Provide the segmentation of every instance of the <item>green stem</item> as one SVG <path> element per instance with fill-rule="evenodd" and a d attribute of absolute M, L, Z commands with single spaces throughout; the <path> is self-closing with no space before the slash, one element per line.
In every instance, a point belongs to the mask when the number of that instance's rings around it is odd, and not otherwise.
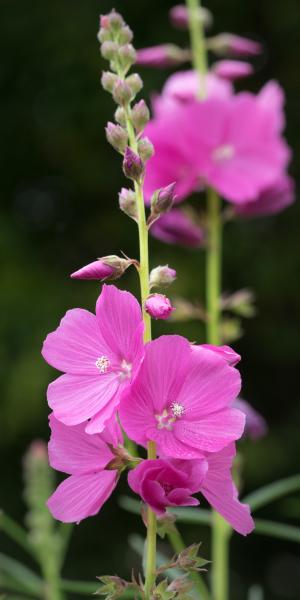
<path fill-rule="evenodd" d="M 207 61 L 203 23 L 199 17 L 200 9 L 200 0 L 186 0 L 189 18 L 189 25 L 191 42 L 192 58 L 194 69 L 199 73 L 199 99 L 205 99 L 207 94 L 206 85 Z"/>
<path fill-rule="evenodd" d="M 300 490 L 300 475 L 296 475 L 272 483 L 265 486 L 251 493 L 244 498 L 243 497 L 243 502 L 249 504 L 253 512 L 254 511 L 286 495 Z"/>
<path fill-rule="evenodd" d="M 135 182 L 135 189 L 138 213 L 138 226 L 140 254 L 139 277 L 140 281 L 141 297 L 144 325 L 144 338 L 145 344 L 151 340 L 151 319 L 145 310 L 145 301 L 150 293 L 149 280 L 149 261 L 148 232 L 143 191 L 143 182 Z M 146 598 L 150 600 L 151 591 L 156 579 L 156 517 L 154 512 L 148 506 L 147 513 L 147 547 L 145 581 L 145 588 Z M 127 129 L 131 148 L 137 153 L 137 141 L 130 117 L 130 106 L 127 109 Z M 151 440 L 148 444 L 147 453 L 148 459 L 156 459 L 156 443 Z"/>
<path fill-rule="evenodd" d="M 194 573 L 190 573 L 190 577 L 194 583 L 194 587 L 195 591 L 199 594 L 199 600 L 211 600 L 210 594 L 208 589 L 200 574 L 195 572 Z M 171 545 L 174 551 L 178 554 L 182 552 L 186 547 L 186 546 L 181 535 L 177 529 L 175 529 L 167 534 Z"/>
<path fill-rule="evenodd" d="M 219 345 L 221 341 L 220 336 L 220 306 L 221 284 L 221 235 L 222 231 L 221 222 L 221 202 L 216 192 L 209 188 L 207 192 L 209 238 L 208 242 L 206 270 L 207 314 L 207 340 L 209 344 Z M 217 513 L 213 513 L 212 532 L 212 588 L 214 600 L 228 600 L 228 565 L 229 543 L 228 525 Z M 186 0 L 189 16 L 189 23 L 194 69 L 199 73 L 199 99 L 203 101 L 206 97 L 206 86 L 207 58 L 203 25 L 199 16 L 200 0 Z"/>

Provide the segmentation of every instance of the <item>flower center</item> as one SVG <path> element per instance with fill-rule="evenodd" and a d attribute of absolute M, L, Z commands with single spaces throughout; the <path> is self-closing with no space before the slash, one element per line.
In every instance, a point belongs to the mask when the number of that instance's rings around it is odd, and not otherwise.
<path fill-rule="evenodd" d="M 131 378 L 132 372 L 132 364 L 130 363 L 124 359 L 123 359 L 121 363 L 120 374 L 120 379 L 122 380 L 126 379 Z"/>
<path fill-rule="evenodd" d="M 229 144 L 225 144 L 218 147 L 213 151 L 213 155 L 212 156 L 214 161 L 219 162 L 221 162 L 229 160 L 234 157 L 235 153 L 235 149 L 233 145 Z"/>
<path fill-rule="evenodd" d="M 178 418 L 181 418 L 185 411 L 185 409 L 183 405 L 177 402 L 173 402 L 168 409 L 164 409 L 164 411 L 160 414 L 155 415 L 157 422 L 157 429 L 161 429 L 165 428 L 172 431 L 174 421 L 175 422 Z"/>
<path fill-rule="evenodd" d="M 95 363 L 96 366 L 101 374 L 105 374 L 108 370 L 111 364 L 107 356 L 103 355 L 97 359 Z"/>
<path fill-rule="evenodd" d="M 163 482 L 160 482 L 160 484 L 167 496 L 172 490 L 173 490 L 173 488 L 171 484 Z"/>

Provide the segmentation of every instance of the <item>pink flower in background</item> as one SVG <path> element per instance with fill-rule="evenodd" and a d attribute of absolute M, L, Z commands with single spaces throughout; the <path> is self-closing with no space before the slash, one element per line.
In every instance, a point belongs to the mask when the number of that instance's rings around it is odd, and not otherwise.
<path fill-rule="evenodd" d="M 189 54 L 184 50 L 172 44 L 163 44 L 144 48 L 138 50 L 137 55 L 137 64 L 148 67 L 161 68 L 176 66 L 181 64 L 189 59 Z"/>
<path fill-rule="evenodd" d="M 275 214 L 280 212 L 295 202 L 295 187 L 294 182 L 288 175 L 283 175 L 279 180 L 261 192 L 261 193 L 255 200 L 236 207 L 236 213 L 241 216 L 246 217 L 265 216 Z"/>
<path fill-rule="evenodd" d="M 164 294 L 155 293 L 148 296 L 145 302 L 145 310 L 152 318 L 157 319 L 168 319 L 172 313 L 176 309 L 172 305 L 170 301 Z"/>
<path fill-rule="evenodd" d="M 230 33 L 221 33 L 208 40 L 209 47 L 214 50 L 216 54 L 224 55 L 237 56 L 253 56 L 257 55 L 261 53 L 263 49 L 261 43 L 258 42 L 251 39 L 240 36 Z"/>
<path fill-rule="evenodd" d="M 254 70 L 253 66 L 249 63 L 240 61 L 232 60 L 222 60 L 214 63 L 212 68 L 214 73 L 219 77 L 231 81 L 242 78 L 246 77 L 253 74 Z"/>
<path fill-rule="evenodd" d="M 144 460 L 133 470 L 128 473 L 128 481 L 129 485 L 134 492 L 140 495 L 144 502 L 147 503 L 158 516 L 164 516 L 167 506 L 197 506 L 200 502 L 191 495 L 197 493 L 205 476 L 207 469 L 207 464 L 205 460 L 178 461 L 170 459 L 158 459 L 154 460 Z"/>
<path fill-rule="evenodd" d="M 203 349 L 211 351 L 215 353 L 223 359 L 224 359 L 227 364 L 233 367 L 241 360 L 241 356 L 235 352 L 232 348 L 226 345 L 221 346 L 217 346 L 209 344 L 203 344 L 199 345 L 191 345 L 192 351 L 197 352 L 202 352 Z"/>
<path fill-rule="evenodd" d="M 151 234 L 156 238 L 166 243 L 177 244 L 184 247 L 197 248 L 201 246 L 204 242 L 205 237 L 204 232 L 201 228 L 192 221 L 186 213 L 179 209 L 172 209 L 170 212 L 162 216 L 156 221 L 153 224 L 150 229 Z"/>
<path fill-rule="evenodd" d="M 120 416 L 122 425 L 128 436 L 139 444 L 145 446 L 150 439 L 156 441 L 160 453 L 176 458 L 193 458 L 202 457 L 204 451 L 213 452 L 220 450 L 233 441 L 241 437 L 244 427 L 244 414 L 230 406 L 240 390 L 240 376 L 237 370 L 231 367 L 214 352 L 204 349 L 200 352 L 192 351 L 190 343 L 181 336 L 161 336 L 146 346 L 144 360 L 128 394 L 125 395 L 120 406 Z"/>
<path fill-rule="evenodd" d="M 118 470 L 106 470 L 107 465 L 113 460 L 114 456 L 109 446 L 117 448 L 122 442 L 122 437 L 120 429 L 116 421 L 111 421 L 108 427 L 100 434 L 89 435 L 84 430 L 84 425 L 66 426 L 55 418 L 53 413 L 50 417 L 50 425 L 52 432 L 48 448 L 50 465 L 57 470 L 71 475 L 61 483 L 49 499 L 47 505 L 54 518 L 64 522 L 78 522 L 97 513 L 113 491 L 118 481 Z"/>
<path fill-rule="evenodd" d="M 148 136 L 156 148 L 155 156 L 149 160 L 145 181 L 145 195 L 149 198 L 154 190 L 173 181 L 177 181 L 176 192 L 179 200 L 206 185 L 212 186 L 226 199 L 236 204 L 241 204 L 254 199 L 268 186 L 273 184 L 285 171 L 290 155 L 289 149 L 278 131 L 279 117 L 275 119 L 276 110 L 266 110 L 266 101 L 262 95 L 257 97 L 250 93 L 242 93 L 226 98 L 210 98 L 204 101 L 177 102 L 169 115 L 159 116 L 151 121 L 146 129 Z M 176 135 L 180 130 L 180 138 Z"/>
<path fill-rule="evenodd" d="M 231 470 L 233 459 L 235 455 L 235 444 L 231 444 L 219 452 L 208 454 L 201 459 L 191 460 L 178 460 L 161 458 L 156 460 L 146 460 L 139 464 L 128 476 L 128 482 L 131 488 L 160 516 L 164 515 L 167 507 L 182 506 L 191 506 L 199 504 L 198 500 L 192 496 L 196 493 L 201 493 L 213 508 L 219 512 L 231 525 L 235 530 L 244 535 L 250 533 L 254 527 L 254 523 L 250 513 L 249 506 L 239 502 L 237 491 L 232 479 Z"/>
<path fill-rule="evenodd" d="M 67 312 L 56 331 L 48 335 L 44 343 L 42 353 L 44 358 L 49 364 L 65 373 L 48 386 L 48 402 L 58 420 L 69 426 L 89 421 L 86 425 L 86 431 L 90 433 L 100 432 L 118 407 L 122 394 L 130 384 L 133 377 L 139 368 L 143 355 L 143 323 L 140 305 L 131 293 L 117 289 L 114 285 L 104 285 L 96 306 L 96 315 L 82 309 L 74 309 Z"/>
<path fill-rule="evenodd" d="M 265 436 L 268 431 L 268 426 L 266 421 L 262 415 L 257 411 L 246 401 L 238 397 L 234 402 L 234 406 L 240 410 L 245 414 L 246 418 L 245 429 L 244 433 L 245 437 L 249 437 L 250 439 L 255 440 Z"/>

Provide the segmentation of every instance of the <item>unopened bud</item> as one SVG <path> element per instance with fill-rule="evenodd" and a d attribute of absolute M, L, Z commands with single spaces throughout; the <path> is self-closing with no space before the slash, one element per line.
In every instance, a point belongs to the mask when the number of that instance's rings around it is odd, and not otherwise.
<path fill-rule="evenodd" d="M 190 52 L 175 45 L 171 44 L 163 44 L 138 50 L 137 55 L 137 64 L 156 68 L 161 68 L 170 67 L 182 64 L 190 59 Z"/>
<path fill-rule="evenodd" d="M 105 28 L 101 27 L 97 35 L 97 38 L 98 40 L 101 44 L 112 39 L 112 35 L 110 30 Z"/>
<path fill-rule="evenodd" d="M 115 114 L 115 119 L 122 127 L 126 127 L 126 113 L 123 107 L 120 106 L 116 109 Z"/>
<path fill-rule="evenodd" d="M 145 101 L 142 99 L 134 105 L 132 109 L 132 121 L 135 129 L 137 133 L 141 133 L 150 119 L 150 112 L 148 107 Z"/>
<path fill-rule="evenodd" d="M 121 28 L 121 29 L 118 36 L 118 40 L 119 44 L 124 45 L 122 44 L 127 44 L 131 42 L 133 38 L 133 33 L 129 26 L 125 25 Z"/>
<path fill-rule="evenodd" d="M 154 147 L 153 145 L 147 137 L 144 137 L 139 140 L 138 145 L 138 151 L 141 158 L 144 163 L 151 158 L 154 154 Z"/>
<path fill-rule="evenodd" d="M 118 76 L 113 73 L 109 71 L 107 71 L 102 73 L 101 79 L 101 83 L 104 90 L 110 93 L 112 93 L 115 85 L 118 80 Z"/>
<path fill-rule="evenodd" d="M 108 14 L 109 22 L 109 26 L 113 31 L 118 32 L 124 25 L 124 21 L 121 15 L 122 14 L 117 13 L 114 9 Z"/>
<path fill-rule="evenodd" d="M 173 311 L 175 310 L 170 301 L 165 295 L 161 294 L 154 293 L 149 295 L 145 302 L 144 307 L 145 305 L 145 310 L 152 318 L 159 319 L 168 319 Z"/>
<path fill-rule="evenodd" d="M 144 172 L 144 165 L 139 155 L 134 152 L 129 146 L 127 146 L 125 152 L 123 163 L 123 171 L 125 176 L 135 181 L 139 181 Z"/>
<path fill-rule="evenodd" d="M 174 202 L 175 196 L 175 191 L 176 183 L 172 183 L 165 187 L 155 191 L 151 199 L 151 212 L 150 216 L 148 220 L 148 225 L 152 224 L 160 215 L 166 213 L 171 210 Z"/>
<path fill-rule="evenodd" d="M 116 103 L 122 106 L 126 105 L 132 100 L 133 96 L 132 90 L 130 85 L 125 81 L 118 79 L 114 86 L 113 91 L 113 97 Z"/>
<path fill-rule="evenodd" d="M 120 46 L 118 52 L 118 59 L 123 71 L 127 73 L 127 72 L 130 68 L 136 61 L 136 52 L 134 48 L 131 44 L 127 44 Z"/>
<path fill-rule="evenodd" d="M 116 279 L 122 276 L 125 271 L 133 262 L 131 259 L 124 259 L 115 255 L 110 255 L 101 258 L 87 265 L 70 275 L 72 279 L 98 280 L 103 281 Z"/>
<path fill-rule="evenodd" d="M 114 148 L 116 150 L 122 154 L 124 154 L 127 145 L 128 139 L 128 135 L 124 128 L 109 121 L 106 128 L 105 128 L 107 140 Z"/>
<path fill-rule="evenodd" d="M 187 29 L 189 26 L 189 20 L 188 11 L 185 5 L 176 5 L 170 10 L 169 15 L 170 21 L 173 26 L 179 29 Z M 211 26 L 213 22 L 213 18 L 212 14 L 208 9 L 204 8 L 198 8 L 196 14 L 196 18 L 206 27 Z"/>
<path fill-rule="evenodd" d="M 100 15 L 100 28 L 107 30 L 109 30 L 110 29 L 109 16 L 110 15 Z"/>
<path fill-rule="evenodd" d="M 150 288 L 155 287 L 163 286 L 167 286 L 173 283 L 177 275 L 176 270 L 172 269 L 167 265 L 162 266 L 158 266 L 150 271 L 150 277 L 149 281 L 150 285 Z"/>
<path fill-rule="evenodd" d="M 103 57 L 105 59 L 110 61 L 115 59 L 118 53 L 118 46 L 115 42 L 111 41 L 104 41 L 101 46 L 101 53 Z"/>
<path fill-rule="evenodd" d="M 129 87 L 130 87 L 132 94 L 132 98 L 133 98 L 140 92 L 143 87 L 143 83 L 141 78 L 137 73 L 133 73 L 133 74 L 126 78 L 126 82 Z"/>
<path fill-rule="evenodd" d="M 216 54 L 222 56 L 247 56 L 256 55 L 262 52 L 262 46 L 260 43 L 250 39 L 228 33 L 223 33 L 216 36 L 207 39 L 207 47 L 211 50 Z"/>
<path fill-rule="evenodd" d="M 119 206 L 122 211 L 128 216 L 133 219 L 137 221 L 138 217 L 136 195 L 134 191 L 126 188 L 122 188 L 119 194 Z"/>

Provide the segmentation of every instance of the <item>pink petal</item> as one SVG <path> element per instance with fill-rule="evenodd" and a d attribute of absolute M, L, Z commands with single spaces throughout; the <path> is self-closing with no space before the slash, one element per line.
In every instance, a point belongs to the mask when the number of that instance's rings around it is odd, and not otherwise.
<path fill-rule="evenodd" d="M 108 403 L 112 403 L 115 407 L 118 405 L 119 399 L 116 395 L 119 385 L 118 379 L 114 373 L 99 374 L 94 377 L 77 375 L 63 375 L 50 384 L 47 392 L 48 402 L 56 417 L 58 419 L 67 425 L 75 425 L 87 420 L 104 408 Z"/>
<path fill-rule="evenodd" d="M 74 309 L 67 312 L 65 316 L 56 330 L 48 335 L 43 345 L 42 354 L 45 360 L 52 366 L 62 371 L 74 374 L 91 375 L 95 375 L 99 372 L 96 365 L 97 358 L 108 354 L 109 350 L 104 340 L 102 339 L 95 315 L 83 309 Z"/>
<path fill-rule="evenodd" d="M 55 418 L 53 414 L 50 417 L 50 425 L 52 432 L 50 441 L 48 447 L 50 465 L 55 469 L 70 474 L 85 474 L 94 472 L 105 467 L 114 456 L 106 444 L 99 435 L 92 436 L 85 433 L 84 424 L 73 426 L 66 426 Z"/>
<path fill-rule="evenodd" d="M 95 515 L 99 511 L 114 489 L 117 483 L 117 476 L 116 471 L 103 471 L 95 474 L 77 475 L 72 475 L 60 484 L 56 490 L 48 500 L 47 505 L 53 517 L 63 522 L 72 523 L 76 523 L 90 516 Z"/>
<path fill-rule="evenodd" d="M 198 450 L 198 455 L 202 452 L 216 452 L 222 449 L 231 442 L 240 438 L 243 434 L 245 423 L 245 416 L 241 411 L 234 409 L 228 409 L 209 414 L 198 420 L 196 417 L 192 420 L 178 419 L 174 426 L 174 435 L 184 443 Z"/>
<path fill-rule="evenodd" d="M 141 308 L 135 297 L 129 292 L 120 290 L 116 287 L 112 285 L 103 285 L 102 291 L 97 302 L 96 309 L 96 315 L 100 330 L 103 337 L 107 344 L 117 356 L 130 362 L 142 359 L 143 354 L 142 324 L 142 317 Z M 138 339 L 136 332 L 137 328 L 139 332 Z"/>

